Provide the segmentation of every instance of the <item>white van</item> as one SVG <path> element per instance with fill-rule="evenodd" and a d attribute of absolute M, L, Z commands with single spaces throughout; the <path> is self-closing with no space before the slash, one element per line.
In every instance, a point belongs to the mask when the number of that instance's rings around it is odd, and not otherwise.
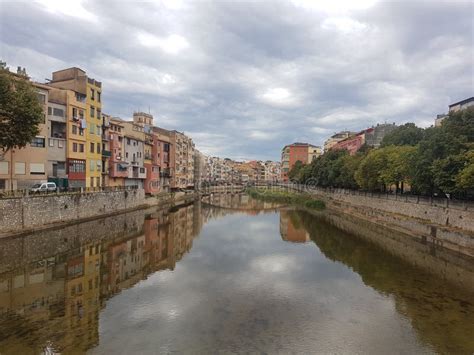
<path fill-rule="evenodd" d="M 45 183 L 38 183 L 34 185 L 30 188 L 30 192 L 32 193 L 49 192 L 55 192 L 57 191 L 57 187 L 55 183 L 53 182 L 49 182 Z"/>

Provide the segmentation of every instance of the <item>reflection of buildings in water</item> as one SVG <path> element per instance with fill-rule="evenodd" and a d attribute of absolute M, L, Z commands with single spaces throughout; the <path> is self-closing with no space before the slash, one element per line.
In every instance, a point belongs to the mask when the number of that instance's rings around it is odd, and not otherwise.
<path fill-rule="evenodd" d="M 280 234 L 283 240 L 290 242 L 297 243 L 304 243 L 310 241 L 310 235 L 300 221 L 298 212 L 294 210 L 280 210 Z"/>
<path fill-rule="evenodd" d="M 95 242 L 90 232 L 93 228 L 81 228 L 77 226 L 66 227 L 62 233 L 66 235 L 76 233 L 74 238 L 79 243 L 72 243 L 69 250 L 65 250 L 59 237 L 55 256 L 37 261 L 23 260 L 24 264 L 19 268 L 12 269 L 3 264 L 1 270 L 10 270 L 0 275 L 0 327 L 2 335 L 0 342 L 0 349 L 18 349 L 21 353 L 41 351 L 53 338 L 53 348 L 58 351 L 86 350 L 97 344 L 99 337 L 98 328 L 99 312 L 106 300 L 122 289 L 128 288 L 157 270 L 174 269 L 175 265 L 192 246 L 193 239 L 200 231 L 204 222 L 200 207 L 195 204 L 184 207 L 174 212 L 156 211 L 146 216 L 141 210 L 141 224 L 136 214 L 116 216 L 110 221 L 102 220 L 100 224 L 107 224 L 113 228 L 120 228 L 121 232 L 111 231 L 113 237 L 104 236 L 102 231 L 96 235 L 101 235 Z M 22 249 L 24 241 L 18 237 L 16 249 Z M 15 338 L 17 333 L 24 334 L 22 339 Z M 18 319 L 13 326 L 13 319 Z M 25 251 L 21 255 L 29 255 Z"/>
<path fill-rule="evenodd" d="M 203 197 L 202 201 L 206 208 L 203 213 L 205 219 L 221 217 L 238 212 L 253 216 L 257 215 L 261 213 L 274 212 L 281 204 L 273 202 L 264 201 L 251 198 L 248 194 L 238 193 L 235 194 L 230 193 L 226 194 L 213 194 Z"/>

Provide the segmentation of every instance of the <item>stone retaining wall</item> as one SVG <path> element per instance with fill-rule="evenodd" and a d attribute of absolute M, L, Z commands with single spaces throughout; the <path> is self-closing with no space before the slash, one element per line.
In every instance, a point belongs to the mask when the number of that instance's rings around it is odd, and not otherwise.
<path fill-rule="evenodd" d="M 80 220 L 132 209 L 145 205 L 145 194 L 143 189 L 137 189 L 135 190 L 109 191 L 102 192 L 49 195 L 42 195 L 19 198 L 4 199 L 0 199 L 0 234 L 5 234 L 31 230 L 37 227 L 56 224 L 62 222 Z"/>

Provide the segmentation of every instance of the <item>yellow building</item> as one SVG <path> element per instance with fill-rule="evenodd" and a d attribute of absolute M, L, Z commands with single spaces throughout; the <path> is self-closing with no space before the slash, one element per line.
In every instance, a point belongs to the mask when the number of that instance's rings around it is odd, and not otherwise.
<path fill-rule="evenodd" d="M 101 149 L 102 145 L 102 117 L 101 112 L 102 108 L 101 97 L 101 83 L 87 77 L 87 114 L 86 118 L 87 122 L 87 127 L 86 134 L 88 146 L 86 150 L 87 159 L 86 170 L 86 187 L 96 187 L 101 186 L 102 166 L 102 153 Z"/>
<path fill-rule="evenodd" d="M 66 169 L 70 187 L 86 187 L 86 151 L 87 147 L 86 128 L 86 116 L 87 108 L 85 96 L 72 90 L 52 88 L 50 90 L 50 101 L 61 104 L 66 105 L 67 134 Z"/>
<path fill-rule="evenodd" d="M 77 100 L 85 105 L 85 109 L 84 116 L 76 117 L 73 116 L 84 130 L 85 144 L 84 149 L 86 161 L 85 164 L 85 187 L 94 187 L 101 186 L 102 164 L 102 104 L 101 100 L 102 90 L 101 83 L 87 76 L 85 72 L 79 68 L 75 67 L 53 72 L 51 81 L 49 85 L 57 88 L 73 90 Z M 76 147 L 73 142 L 73 148 Z M 79 153 L 74 151 L 72 153 Z"/>

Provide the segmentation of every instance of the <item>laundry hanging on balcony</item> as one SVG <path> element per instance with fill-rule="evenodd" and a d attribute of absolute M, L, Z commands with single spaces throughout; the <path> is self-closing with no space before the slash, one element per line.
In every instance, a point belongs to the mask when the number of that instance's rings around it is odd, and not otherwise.
<path fill-rule="evenodd" d="M 81 127 L 82 129 L 86 129 L 87 127 L 87 123 L 85 119 L 81 119 L 81 123 L 80 121 Z"/>

